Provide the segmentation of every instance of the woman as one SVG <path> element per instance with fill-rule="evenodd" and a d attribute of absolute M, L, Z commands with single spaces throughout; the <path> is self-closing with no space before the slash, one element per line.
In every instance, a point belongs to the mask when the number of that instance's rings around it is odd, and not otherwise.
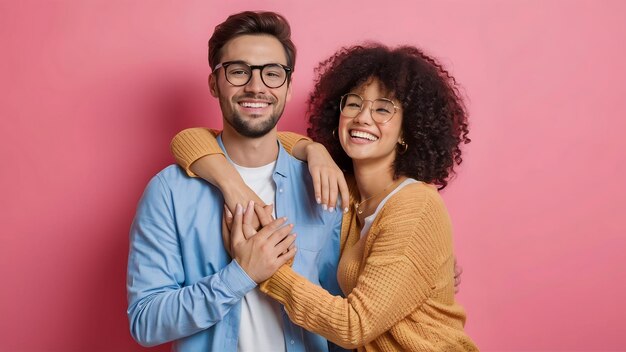
<path fill-rule="evenodd" d="M 342 49 L 317 67 L 319 77 L 309 100 L 309 136 L 325 146 L 351 182 L 351 204 L 342 224 L 342 249 L 337 278 L 346 298 L 334 296 L 295 273 L 289 266 L 283 266 L 268 280 L 261 285 L 261 290 L 282 303 L 293 322 L 345 348 L 356 348 L 360 351 L 471 351 L 478 349 L 463 330 L 465 312 L 454 300 L 453 250 L 451 226 L 447 211 L 437 190 L 446 186 L 455 166 L 462 162 L 460 144 L 469 142 L 466 111 L 459 96 L 454 78 L 433 59 L 416 48 L 407 46 L 391 49 L 381 45 L 373 44 Z M 214 182 L 216 171 L 202 169 L 198 163 L 196 172 Z M 173 151 L 194 141 L 175 139 Z M 193 163 L 187 156 L 186 165 Z"/>

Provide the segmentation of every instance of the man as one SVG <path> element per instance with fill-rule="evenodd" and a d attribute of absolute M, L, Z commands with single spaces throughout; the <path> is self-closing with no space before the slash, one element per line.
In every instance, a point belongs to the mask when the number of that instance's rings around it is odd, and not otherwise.
<path fill-rule="evenodd" d="M 290 245 L 294 237 L 280 219 L 234 248 L 231 258 L 224 248 L 221 227 L 224 199 L 218 189 L 199 179 L 187 177 L 181 169 L 172 165 L 163 170 L 150 181 L 139 204 L 131 230 L 127 285 L 129 305 L 128 314 L 132 336 L 142 345 L 150 346 L 174 340 L 174 349 L 181 351 L 328 351 L 326 340 L 291 323 L 282 307 L 258 291 L 257 284 L 266 279 L 281 265 L 293 257 L 293 268 L 312 282 L 319 283 L 332 294 L 341 294 L 336 280 L 341 212 L 326 212 L 316 204 L 311 178 L 305 165 L 288 155 L 277 141 L 276 125 L 291 94 L 291 72 L 295 63 L 295 47 L 291 41 L 289 24 L 281 15 L 268 12 L 244 12 L 231 16 L 217 27 L 209 43 L 209 60 L 213 71 L 209 79 L 211 94 L 219 99 L 225 128 L 217 142 L 249 186 L 268 204 L 274 203 L 277 217 L 287 217 L 296 235 L 297 256 Z M 241 216 L 242 208 L 238 207 L 236 216 Z"/>

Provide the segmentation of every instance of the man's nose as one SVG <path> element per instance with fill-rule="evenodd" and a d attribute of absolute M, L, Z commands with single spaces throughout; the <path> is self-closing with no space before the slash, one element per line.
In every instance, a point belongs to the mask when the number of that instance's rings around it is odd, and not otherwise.
<path fill-rule="evenodd" d="M 244 90 L 246 91 L 253 92 L 264 92 L 266 88 L 266 87 L 262 80 L 261 75 L 261 70 L 259 69 L 255 69 L 253 70 L 252 70 L 250 79 L 248 83 L 244 86 Z"/>

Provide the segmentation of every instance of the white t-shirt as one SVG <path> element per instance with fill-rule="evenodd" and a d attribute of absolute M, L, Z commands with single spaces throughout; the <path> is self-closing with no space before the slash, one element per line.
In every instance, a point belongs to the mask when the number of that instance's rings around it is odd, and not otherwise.
<path fill-rule="evenodd" d="M 280 304 L 255 288 L 246 294 L 242 300 L 242 305 L 239 336 L 238 341 L 238 352 L 267 351 L 286 351 Z M 272 177 L 276 162 L 273 162 L 267 165 L 256 168 L 248 168 L 237 165 L 235 167 L 242 177 L 245 183 L 267 204 L 275 204 L 276 187 Z"/>

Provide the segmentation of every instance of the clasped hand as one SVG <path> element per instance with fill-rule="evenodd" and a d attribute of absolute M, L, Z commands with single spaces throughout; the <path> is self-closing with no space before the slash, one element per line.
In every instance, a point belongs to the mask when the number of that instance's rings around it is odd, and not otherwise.
<path fill-rule="evenodd" d="M 334 211 L 341 204 L 341 211 L 346 212 L 349 202 L 349 190 L 344 175 L 324 146 L 318 143 L 303 140 L 297 144 L 293 151 L 296 157 L 307 162 L 313 183 L 315 198 L 318 204 L 322 206 L 324 210 Z M 271 214 L 272 205 L 265 205 L 255 192 L 246 185 L 237 173 L 233 175 L 221 183 L 220 188 L 223 194 L 228 209 L 234 213 L 236 203 L 245 204 L 251 200 L 255 202 L 255 209 L 262 205 Z M 262 225 L 262 221 L 256 215 L 252 213 L 252 224 L 255 229 Z M 228 169 L 218 165 L 205 165 L 206 169 Z M 206 175 L 201 169 L 193 169 L 198 173 Z M 223 158 L 214 160 L 226 163 Z"/>
<path fill-rule="evenodd" d="M 296 251 L 295 242 L 296 234 L 289 234 L 293 228 L 292 224 L 285 225 L 287 219 L 284 217 L 274 220 L 268 215 L 263 207 L 259 206 L 255 207 L 254 202 L 250 201 L 245 210 L 240 204 L 236 205 L 234 217 L 225 207 L 222 231 L 222 235 L 225 247 L 232 258 L 236 260 L 249 277 L 258 284 L 268 279 L 284 264 L 290 261 L 295 255 Z M 252 224 L 254 216 L 258 217 L 263 227 L 257 232 Z"/>

